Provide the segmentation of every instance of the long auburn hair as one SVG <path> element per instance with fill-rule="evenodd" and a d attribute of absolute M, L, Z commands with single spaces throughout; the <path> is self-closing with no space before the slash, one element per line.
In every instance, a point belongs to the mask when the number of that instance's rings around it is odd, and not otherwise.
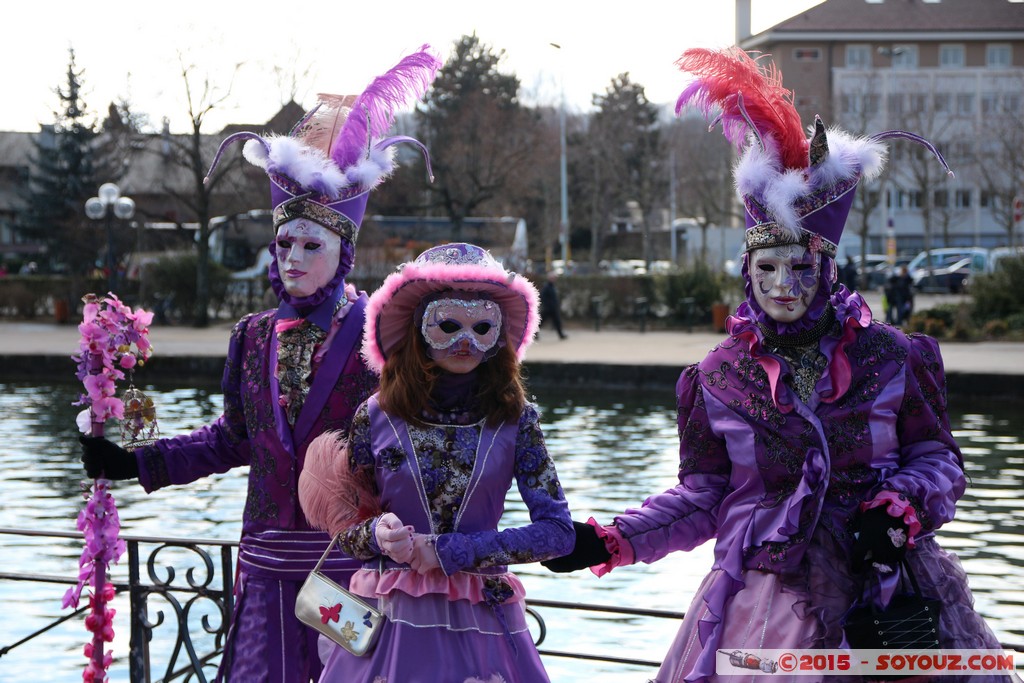
<path fill-rule="evenodd" d="M 444 371 L 429 355 L 427 345 L 421 334 L 420 326 L 413 316 L 403 337 L 393 348 L 383 367 L 380 379 L 378 401 L 384 410 L 412 424 L 423 425 L 423 412 L 429 405 L 430 398 L 438 379 Z M 477 369 L 478 377 L 477 398 L 488 425 L 493 426 L 518 419 L 526 403 L 526 395 L 519 364 L 510 342 L 507 337 L 494 356 L 482 362 Z"/>

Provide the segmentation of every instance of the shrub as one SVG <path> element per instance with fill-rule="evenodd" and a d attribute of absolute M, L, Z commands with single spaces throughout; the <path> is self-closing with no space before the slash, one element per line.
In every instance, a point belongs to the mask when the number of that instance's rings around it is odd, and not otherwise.
<path fill-rule="evenodd" d="M 994 338 L 999 338 L 1005 336 L 1009 331 L 1009 326 L 1006 320 L 1000 319 L 995 319 L 986 322 L 982 330 L 983 334 L 987 337 Z"/>
<path fill-rule="evenodd" d="M 1006 317 L 1005 320 L 1009 331 L 1018 332 L 1024 331 L 1024 313 L 1017 313 Z"/>
<path fill-rule="evenodd" d="M 1012 315 L 1024 313 L 1024 258 L 1007 258 L 1000 261 L 998 270 L 993 273 L 978 276 L 972 283 L 971 290 L 975 318 L 980 322 L 1000 318 L 1006 318 Z"/>
<path fill-rule="evenodd" d="M 937 338 L 941 338 L 945 336 L 948 326 L 944 321 L 938 318 L 926 317 L 924 321 L 923 332 L 928 335 Z"/>
<path fill-rule="evenodd" d="M 193 253 L 162 258 L 150 266 L 146 277 L 153 290 L 154 309 L 160 310 L 168 304 L 178 311 L 183 321 L 190 321 L 194 319 L 196 300 L 196 281 L 198 257 Z M 217 310 L 224 301 L 231 278 L 231 272 L 221 264 L 209 261 L 210 308 Z"/>

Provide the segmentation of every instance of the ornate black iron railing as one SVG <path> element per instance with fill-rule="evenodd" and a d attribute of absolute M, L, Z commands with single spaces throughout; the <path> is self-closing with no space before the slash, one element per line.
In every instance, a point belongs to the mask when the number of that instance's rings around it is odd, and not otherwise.
<path fill-rule="evenodd" d="M 127 582 L 110 577 L 118 593 L 129 592 L 131 617 L 129 671 L 131 683 L 147 683 L 152 680 L 206 683 L 214 678 L 233 610 L 234 558 L 238 543 L 204 539 L 174 538 L 122 535 L 127 544 Z M 549 627 L 540 610 L 574 610 L 622 616 L 681 620 L 684 615 L 680 612 L 546 600 L 530 600 L 527 611 L 537 623 L 536 643 L 541 654 L 546 656 L 645 667 L 658 667 L 660 662 L 632 658 L 544 649 Z M 18 581 L 72 585 L 78 577 L 0 571 L 0 581 Z M 59 624 L 81 614 L 86 607 L 60 617 L 9 645 L 0 644 L 0 657 L 42 635 Z M 81 540 L 79 533 L 0 528 L 0 535 Z M 1003 649 L 1022 651 L 1022 646 L 1003 643 Z"/>
<path fill-rule="evenodd" d="M 166 681 L 205 682 L 213 679 L 230 623 L 233 606 L 234 556 L 238 543 L 200 539 L 121 535 L 127 544 L 127 564 L 123 557 L 110 579 L 120 594 L 127 590 L 130 597 L 130 648 L 128 664 L 131 682 Z M 541 655 L 626 665 L 657 667 L 659 662 L 631 658 L 543 649 L 549 627 L 542 613 L 551 610 L 579 610 L 620 616 L 681 619 L 683 614 L 676 612 L 532 599 L 527 610 L 537 623 L 536 641 Z M 0 571 L 0 581 L 20 581 L 72 585 L 77 577 Z M 78 533 L 0 528 L 0 534 L 58 539 L 81 539 Z M 64 616 L 9 646 L 0 645 L 0 656 L 40 636 L 57 624 L 84 610 Z M 116 579 L 123 566 L 127 565 L 128 581 Z"/>

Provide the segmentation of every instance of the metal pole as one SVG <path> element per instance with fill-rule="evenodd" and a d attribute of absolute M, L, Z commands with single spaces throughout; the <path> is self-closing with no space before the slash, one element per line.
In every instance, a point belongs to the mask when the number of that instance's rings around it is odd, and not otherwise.
<path fill-rule="evenodd" d="M 560 117 L 560 199 L 561 209 L 560 220 L 561 254 L 564 268 L 568 269 L 569 257 L 569 233 L 567 187 L 567 164 L 565 96 L 563 83 L 561 96 Z"/>
<path fill-rule="evenodd" d="M 678 266 L 678 257 L 677 236 L 675 223 L 676 217 L 676 193 L 675 164 L 675 152 L 674 148 L 670 148 L 669 156 L 670 184 L 670 191 L 669 195 L 670 205 L 669 225 L 671 234 L 671 262 L 673 267 Z"/>
<path fill-rule="evenodd" d="M 105 215 L 107 238 L 107 253 L 108 275 L 108 292 L 114 292 L 116 283 L 115 262 L 113 252 L 113 237 L 112 230 L 113 204 L 106 206 Z"/>
<path fill-rule="evenodd" d="M 561 245 L 561 257 L 563 264 L 563 269 L 567 272 L 570 257 L 567 182 L 566 122 L 566 106 L 564 82 L 564 67 L 560 68 L 560 108 L 559 112 L 560 134 L 560 214 L 559 237 Z M 551 41 L 550 45 L 561 53 L 561 45 Z"/>

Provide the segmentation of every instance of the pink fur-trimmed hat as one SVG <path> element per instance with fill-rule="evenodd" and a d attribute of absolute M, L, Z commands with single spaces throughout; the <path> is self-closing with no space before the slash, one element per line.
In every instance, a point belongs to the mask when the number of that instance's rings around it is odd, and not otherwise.
<path fill-rule="evenodd" d="M 539 322 L 539 296 L 534 284 L 515 273 L 507 271 L 484 249 L 469 243 L 451 243 L 430 248 L 410 262 L 401 265 L 398 271 L 388 276 L 380 288 L 372 294 L 367 307 L 362 352 L 370 368 L 380 373 L 391 350 L 409 332 L 411 319 L 426 296 L 451 290 L 480 293 L 500 304 L 506 337 L 512 345 L 517 357 L 521 361 L 537 330 Z"/>

